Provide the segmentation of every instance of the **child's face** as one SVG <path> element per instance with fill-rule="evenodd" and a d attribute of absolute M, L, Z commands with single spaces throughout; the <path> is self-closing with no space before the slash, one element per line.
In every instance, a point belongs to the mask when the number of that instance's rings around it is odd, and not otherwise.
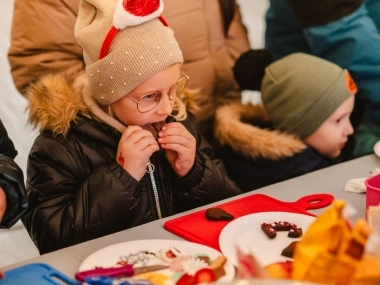
<path fill-rule="evenodd" d="M 170 100 L 167 92 L 169 89 L 181 76 L 179 64 L 174 64 L 155 74 L 149 78 L 119 100 L 115 102 L 111 105 L 114 114 L 121 122 L 127 126 L 132 125 L 136 125 L 143 126 L 149 124 L 163 121 L 171 114 L 175 100 Z M 142 113 L 137 109 L 137 105 L 135 102 L 143 96 L 151 94 L 157 91 L 162 92 L 162 97 L 157 105 L 152 110 Z"/>
<path fill-rule="evenodd" d="M 323 155 L 331 158 L 335 158 L 339 156 L 343 147 L 347 141 L 349 135 L 353 134 L 353 128 L 350 122 L 349 117 L 352 112 L 354 105 L 354 96 L 350 96 L 347 100 L 343 102 L 327 120 L 312 134 L 304 140 L 305 143 L 313 148 Z"/>

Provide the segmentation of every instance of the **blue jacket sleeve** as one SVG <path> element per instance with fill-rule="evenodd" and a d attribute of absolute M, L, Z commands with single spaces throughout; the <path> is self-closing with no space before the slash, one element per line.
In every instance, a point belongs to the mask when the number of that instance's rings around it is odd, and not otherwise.
<path fill-rule="evenodd" d="M 373 145 L 380 139 L 380 98 L 379 94 L 380 86 L 380 33 L 375 23 L 371 17 L 365 4 L 349 15 L 338 20 L 325 25 L 312 27 L 305 30 L 305 34 L 313 54 L 331 61 L 349 70 L 359 89 L 357 96 L 361 100 L 367 103 L 364 117 L 355 130 L 356 147 L 354 155 L 358 156 L 373 152 Z"/>

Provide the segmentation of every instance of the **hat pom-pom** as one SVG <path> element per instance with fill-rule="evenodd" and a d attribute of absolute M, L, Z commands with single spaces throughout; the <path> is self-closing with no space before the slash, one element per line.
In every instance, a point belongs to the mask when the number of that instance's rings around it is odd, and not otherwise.
<path fill-rule="evenodd" d="M 114 16 L 113 23 L 114 27 L 121 30 L 127 27 L 141 24 L 155 18 L 159 17 L 163 11 L 164 5 L 162 0 L 119 0 L 117 4 Z"/>
<path fill-rule="evenodd" d="M 274 57 L 272 52 L 267 49 L 259 49 L 257 50 L 250 50 L 242 54 L 237 60 L 233 69 L 234 76 L 241 90 L 251 90 L 260 91 L 261 87 L 261 83 L 265 72 L 265 68 L 274 61 Z"/>

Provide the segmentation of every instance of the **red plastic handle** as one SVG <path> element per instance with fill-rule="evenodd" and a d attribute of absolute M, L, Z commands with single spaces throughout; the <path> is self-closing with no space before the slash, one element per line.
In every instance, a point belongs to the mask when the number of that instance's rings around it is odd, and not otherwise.
<path fill-rule="evenodd" d="M 295 206 L 300 209 L 302 209 L 306 211 L 312 209 L 317 209 L 322 208 L 328 206 L 333 202 L 334 198 L 335 197 L 330 194 L 325 194 L 321 193 L 323 194 L 314 194 L 306 196 L 303 197 L 292 203 Z"/>

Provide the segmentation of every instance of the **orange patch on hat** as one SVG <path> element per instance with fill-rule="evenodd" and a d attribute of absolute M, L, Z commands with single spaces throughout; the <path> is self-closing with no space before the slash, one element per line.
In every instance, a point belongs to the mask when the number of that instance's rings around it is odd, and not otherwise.
<path fill-rule="evenodd" d="M 358 89 L 356 84 L 353 79 L 350 75 L 349 72 L 346 72 L 346 81 L 348 90 L 352 93 L 356 93 Z"/>

